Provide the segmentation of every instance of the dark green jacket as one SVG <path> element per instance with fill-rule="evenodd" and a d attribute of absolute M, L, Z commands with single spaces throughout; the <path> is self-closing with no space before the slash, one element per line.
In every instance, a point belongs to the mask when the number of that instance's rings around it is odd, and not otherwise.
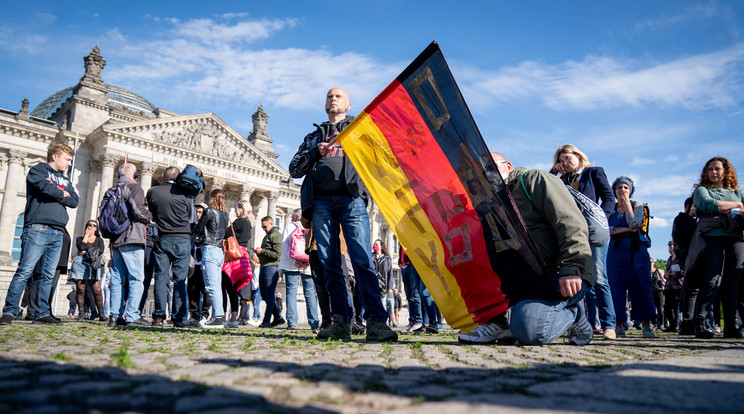
<path fill-rule="evenodd" d="M 282 235 L 278 228 L 275 225 L 263 239 L 261 245 L 262 252 L 258 255 L 261 267 L 272 266 L 278 266 L 282 253 Z"/>

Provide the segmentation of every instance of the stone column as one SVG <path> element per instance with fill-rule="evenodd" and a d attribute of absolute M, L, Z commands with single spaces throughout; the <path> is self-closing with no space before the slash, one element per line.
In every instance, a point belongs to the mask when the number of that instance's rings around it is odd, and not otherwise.
<path fill-rule="evenodd" d="M 253 211 L 251 217 L 252 217 L 253 231 L 252 239 L 249 245 L 255 247 L 259 246 L 264 235 L 264 233 L 260 225 L 260 221 L 263 216 L 261 209 L 261 207 L 266 197 L 265 195 L 261 195 L 254 192 L 253 196 L 250 200 L 252 205 Z"/>
<path fill-rule="evenodd" d="M 140 184 L 146 196 L 148 190 L 151 188 L 152 181 L 154 172 L 156 171 L 158 166 L 156 163 L 148 162 L 143 162 L 140 169 Z"/>
<path fill-rule="evenodd" d="M 25 181 L 23 174 L 24 170 L 23 165 L 23 161 L 27 154 L 22 151 L 11 149 L 9 151 L 8 168 L 6 178 L 4 195 L 0 209 L 0 265 L 10 265 L 12 261 L 11 256 L 16 217 L 15 211 L 18 191 L 19 188 Z"/>
<path fill-rule="evenodd" d="M 98 215 L 98 208 L 100 204 L 95 204 L 95 200 L 101 199 L 105 191 L 101 191 L 101 187 L 99 177 L 96 173 L 101 166 L 101 162 L 91 158 L 89 165 L 89 171 L 88 175 L 89 179 L 87 192 L 85 197 L 86 203 L 84 207 L 86 212 L 86 220 L 96 219 Z M 83 199 L 81 196 L 81 203 Z"/>
<path fill-rule="evenodd" d="M 254 191 L 254 187 L 249 184 L 243 184 L 241 188 L 240 199 L 241 200 L 246 200 L 249 204 L 252 195 Z"/>
<path fill-rule="evenodd" d="M 114 185 L 114 169 L 118 164 L 121 157 L 117 155 L 108 153 L 104 153 L 100 158 L 102 164 L 101 183 L 101 191 L 98 198 L 98 206 L 102 200 L 104 194 L 107 189 Z"/>
<path fill-rule="evenodd" d="M 277 201 L 279 197 L 278 192 L 274 191 L 272 191 L 267 194 L 268 203 L 267 210 L 267 216 L 271 216 L 272 218 L 276 218 L 276 212 L 277 214 L 276 205 Z"/>

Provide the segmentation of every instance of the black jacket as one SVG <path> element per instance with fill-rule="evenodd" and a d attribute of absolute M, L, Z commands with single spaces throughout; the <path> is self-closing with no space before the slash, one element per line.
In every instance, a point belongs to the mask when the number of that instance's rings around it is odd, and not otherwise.
<path fill-rule="evenodd" d="M 166 182 L 150 189 L 147 194 L 147 202 L 149 209 L 158 228 L 159 236 L 177 236 L 186 238 L 190 238 L 190 224 L 193 207 L 193 200 L 186 195 L 179 187 L 170 182 Z"/>
<path fill-rule="evenodd" d="M 195 234 L 199 235 L 203 235 L 202 242 L 205 244 L 222 247 L 222 241 L 225 237 L 226 230 L 229 223 L 229 216 L 225 213 L 213 208 L 207 208 L 202 215 L 195 229 Z"/>
<path fill-rule="evenodd" d="M 78 195 L 69 180 L 60 172 L 55 170 L 47 163 L 40 163 L 31 168 L 26 178 L 26 195 L 27 201 L 24 216 L 24 226 L 35 224 L 44 224 L 56 229 L 61 230 L 67 225 L 69 218 L 66 208 L 76 208 L 79 202 Z M 68 191 L 69 196 L 63 198 L 63 191 Z"/>
<path fill-rule="evenodd" d="M 316 130 L 306 136 L 290 163 L 289 168 L 290 175 L 294 178 L 301 178 L 306 175 L 301 188 L 301 205 L 303 217 L 311 220 L 314 194 L 312 175 L 315 170 L 316 163 L 322 158 L 318 148 L 319 143 L 324 142 L 332 125 L 328 121 L 319 125 L 315 124 Z M 368 192 L 362 181 L 348 157 L 344 158 L 344 176 L 348 192 L 353 198 L 362 197 L 366 205 L 369 198 Z M 349 116 L 335 125 L 337 131 L 341 131 L 353 121 L 354 117 Z"/>

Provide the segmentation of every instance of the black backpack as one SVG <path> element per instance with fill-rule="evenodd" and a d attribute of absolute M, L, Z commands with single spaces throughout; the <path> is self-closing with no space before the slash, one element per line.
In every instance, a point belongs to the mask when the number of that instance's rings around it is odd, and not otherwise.
<path fill-rule="evenodd" d="M 205 189 L 205 184 L 201 170 L 192 165 L 187 165 L 178 176 L 176 180 L 176 185 L 183 190 L 186 195 L 193 198 L 199 195 Z"/>

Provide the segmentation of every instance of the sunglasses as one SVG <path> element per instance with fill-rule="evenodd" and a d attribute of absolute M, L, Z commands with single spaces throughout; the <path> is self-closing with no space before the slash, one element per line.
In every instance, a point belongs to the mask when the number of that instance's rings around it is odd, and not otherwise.
<path fill-rule="evenodd" d="M 97 224 L 93 223 L 89 223 L 88 222 L 87 227 L 92 227 L 96 228 L 98 227 Z"/>

